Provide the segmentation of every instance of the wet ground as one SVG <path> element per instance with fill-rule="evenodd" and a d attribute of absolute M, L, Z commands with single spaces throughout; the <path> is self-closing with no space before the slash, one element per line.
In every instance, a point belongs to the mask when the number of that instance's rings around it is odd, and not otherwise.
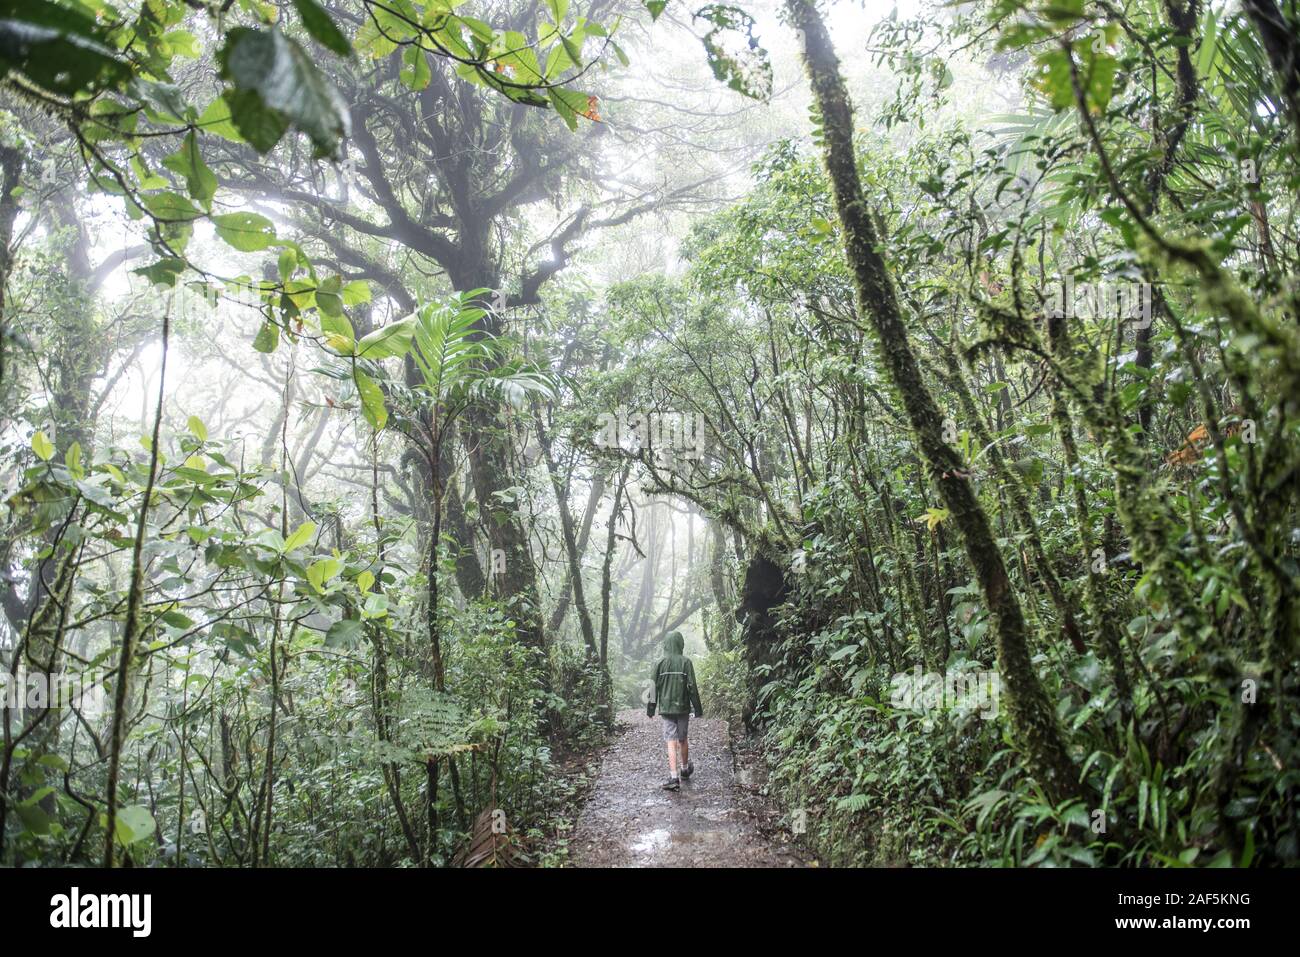
<path fill-rule="evenodd" d="M 736 769 L 725 722 L 718 719 L 693 719 L 690 723 L 690 754 L 696 770 L 690 779 L 682 781 L 680 793 L 660 789 L 668 774 L 659 718 L 647 719 L 643 711 L 620 711 L 618 735 L 605 753 L 597 780 L 579 817 L 571 848 L 572 865 L 590 867 L 801 867 L 811 863 L 808 854 L 789 842 L 754 803 L 750 772 Z"/>

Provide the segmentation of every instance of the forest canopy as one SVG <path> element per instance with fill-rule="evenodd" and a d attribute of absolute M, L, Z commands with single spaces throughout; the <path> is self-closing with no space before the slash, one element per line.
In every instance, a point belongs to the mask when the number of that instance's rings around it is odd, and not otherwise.
<path fill-rule="evenodd" d="M 902 0 L 895 6 L 839 0 L 704 4 L 663 0 L 0 0 L 0 864 L 186 867 L 563 865 L 601 750 L 643 703 L 664 635 L 682 632 L 709 712 L 758 754 L 773 812 L 817 858 L 839 865 L 1263 866 L 1300 863 L 1297 780 L 1300 505 L 1300 12 L 1294 0 Z"/>

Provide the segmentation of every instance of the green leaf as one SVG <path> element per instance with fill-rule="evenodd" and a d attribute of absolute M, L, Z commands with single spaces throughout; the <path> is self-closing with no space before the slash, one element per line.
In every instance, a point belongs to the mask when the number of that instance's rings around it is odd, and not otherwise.
<path fill-rule="evenodd" d="M 318 593 L 324 593 L 325 585 L 342 571 L 343 565 L 342 560 L 334 558 L 320 559 L 308 566 L 307 571 L 308 580 Z"/>
<path fill-rule="evenodd" d="M 377 359 L 403 355 L 409 351 L 414 335 L 414 322 L 408 317 L 383 327 L 363 337 L 357 344 L 356 356 L 372 359 Z"/>
<path fill-rule="evenodd" d="M 206 427 L 202 420 L 197 416 L 191 415 L 188 419 L 187 426 L 191 433 L 197 437 L 200 442 L 205 442 L 208 437 L 208 432 Z"/>
<path fill-rule="evenodd" d="M 245 252 L 253 252 L 263 250 L 276 241 L 275 227 L 268 218 L 256 213 L 242 211 L 213 216 L 212 221 L 220 238 L 235 249 Z"/>
<path fill-rule="evenodd" d="M 282 250 L 277 261 L 277 270 L 282 281 L 288 281 L 296 270 L 299 262 L 298 252 L 295 248 L 289 247 Z"/>
<path fill-rule="evenodd" d="M 187 267 L 185 260 L 175 257 L 169 257 L 158 261 L 146 267 L 136 268 L 133 272 L 144 277 L 154 284 L 169 287 L 174 286 L 178 277 Z"/>
<path fill-rule="evenodd" d="M 131 76 L 131 65 L 114 50 L 104 31 L 91 17 L 62 5 L 40 0 L 23 0 L 17 4 L 6 4 L 0 11 L 0 64 L 24 75 L 37 86 L 66 97 L 124 82 Z"/>
<path fill-rule="evenodd" d="M 364 626 L 361 620 L 343 619 L 331 625 L 326 634 L 325 644 L 330 647 L 351 647 L 358 643 L 362 638 Z"/>
<path fill-rule="evenodd" d="M 188 30 L 179 29 L 170 31 L 163 36 L 161 45 L 169 55 L 191 59 L 198 59 L 202 54 L 202 47 L 197 37 Z"/>
<path fill-rule="evenodd" d="M 414 38 L 418 29 L 419 15 L 411 9 L 407 0 L 389 0 L 385 3 L 370 5 L 366 9 L 367 14 L 356 35 L 355 47 L 358 52 L 373 59 L 382 59 L 397 49 L 397 44 Z M 453 43 L 451 35 L 444 29 L 432 31 L 440 42 L 455 55 L 468 57 L 473 54 L 460 42 Z M 430 4 L 427 14 L 440 19 L 440 13 L 446 13 L 455 3 Z"/>
<path fill-rule="evenodd" d="M 504 50 L 495 56 L 496 62 L 506 67 L 514 68 L 513 80 L 518 83 L 527 84 L 541 83 L 544 78 L 534 52 L 527 37 L 516 31 L 507 31 L 502 34 L 501 41 L 493 49 Z"/>
<path fill-rule="evenodd" d="M 354 377 L 362 405 L 363 415 L 374 430 L 379 431 L 385 427 L 388 417 L 382 390 L 374 380 L 363 372 L 357 371 Z"/>
<path fill-rule="evenodd" d="M 342 290 L 343 305 L 350 307 L 371 301 L 371 293 L 368 282 L 364 280 L 355 280 L 346 284 Z"/>
<path fill-rule="evenodd" d="M 316 525 L 309 521 L 303 523 L 285 539 L 281 552 L 287 553 L 308 543 L 316 532 Z"/>
<path fill-rule="evenodd" d="M 197 121 L 197 125 L 206 132 L 215 135 L 232 142 L 243 143 L 244 139 L 239 130 L 232 121 L 232 112 L 230 106 L 223 97 L 218 97 L 209 104 L 204 110 Z"/>
<path fill-rule="evenodd" d="M 324 77 L 301 46 L 277 29 L 264 30 L 237 26 L 230 31 L 218 57 L 222 77 L 233 84 L 234 95 L 227 93 L 235 126 L 259 152 L 266 152 L 278 141 L 277 126 L 281 135 L 289 122 L 308 135 L 315 147 L 317 155 L 334 157 L 349 128 L 347 109 L 338 92 Z"/>
<path fill-rule="evenodd" d="M 385 617 L 388 613 L 388 601 L 387 596 L 376 592 L 368 593 L 362 610 L 363 618 L 369 619 Z"/>
<path fill-rule="evenodd" d="M 202 213 L 186 196 L 170 191 L 146 194 L 142 199 L 144 206 L 155 220 L 159 229 L 169 240 L 174 248 L 183 248 L 192 232 L 192 223 L 201 217 Z"/>
<path fill-rule="evenodd" d="M 188 105 L 180 88 L 176 84 L 146 80 L 136 76 L 128 84 L 128 91 L 138 97 L 146 112 L 156 121 L 167 123 L 183 123 L 188 111 Z"/>
<path fill-rule="evenodd" d="M 577 115 L 578 109 L 586 108 L 586 95 L 579 94 L 575 91 L 565 89 L 561 87 L 551 87 L 547 89 L 547 94 L 556 112 L 564 121 L 571 131 L 577 131 Z"/>
<path fill-rule="evenodd" d="M 331 317 L 342 317 L 344 312 L 343 300 L 341 295 L 342 283 L 340 276 L 335 275 L 329 277 L 319 284 L 315 293 L 316 304 L 321 313 Z M 349 336 L 351 331 L 349 326 Z"/>
<path fill-rule="evenodd" d="M 84 471 L 82 467 L 82 449 L 78 441 L 74 441 L 65 452 L 64 461 L 70 472 L 75 478 L 80 479 L 84 477 Z"/>
<path fill-rule="evenodd" d="M 426 52 L 417 45 L 410 45 L 404 48 L 402 55 L 402 65 L 399 71 L 399 78 L 403 85 L 413 91 L 420 91 L 427 87 L 432 77 L 432 73 Z"/>
<path fill-rule="evenodd" d="M 31 438 L 31 447 L 35 455 L 43 461 L 49 461 L 54 453 L 54 447 L 43 431 L 36 431 Z"/>
<path fill-rule="evenodd" d="M 265 353 L 273 353 L 279 345 L 279 326 L 273 322 L 265 321 L 253 341 L 253 348 L 257 351 Z"/>
<path fill-rule="evenodd" d="M 1042 7 L 1042 12 L 1048 19 L 1062 23 L 1071 23 L 1082 18 L 1084 5 L 1083 0 L 1050 0 Z"/>
<path fill-rule="evenodd" d="M 1198 75 L 1203 79 L 1210 76 L 1211 70 L 1214 65 L 1218 48 L 1218 19 L 1217 12 L 1212 9 L 1207 9 L 1204 16 L 1201 32 L 1202 36 L 1197 56 L 1196 67 Z"/>
<path fill-rule="evenodd" d="M 115 830 L 117 841 L 123 845 L 129 845 L 151 838 L 156 828 L 155 820 L 147 808 L 139 805 L 132 805 L 120 808 L 116 814 Z"/>
<path fill-rule="evenodd" d="M 144 205 L 157 219 L 174 222 L 189 223 L 201 217 L 200 210 L 186 197 L 173 191 L 164 191 L 150 194 L 143 197 Z"/>
<path fill-rule="evenodd" d="M 48 833 L 52 822 L 50 817 L 39 807 L 34 805 L 18 804 L 15 808 L 15 812 L 26 830 L 34 834 L 43 835 Z M 3 42 L 3 35 L 0 31 L 0 42 Z"/>
<path fill-rule="evenodd" d="M 228 90 L 223 99 L 230 107 L 231 122 L 242 142 L 246 142 L 261 154 L 267 153 L 278 143 L 290 126 L 290 120 L 286 115 L 267 106 L 259 94 L 252 90 Z"/>
<path fill-rule="evenodd" d="M 326 11 L 314 0 L 294 0 L 294 4 L 308 33 L 321 44 L 334 52 L 346 57 L 351 56 L 352 52 L 351 44 Z"/>
<path fill-rule="evenodd" d="M 198 149 L 195 133 L 192 129 L 182 142 L 180 149 L 163 160 L 163 165 L 185 178 L 189 195 L 200 203 L 205 210 L 210 210 L 212 200 L 217 188 L 216 176 L 203 160 Z"/>

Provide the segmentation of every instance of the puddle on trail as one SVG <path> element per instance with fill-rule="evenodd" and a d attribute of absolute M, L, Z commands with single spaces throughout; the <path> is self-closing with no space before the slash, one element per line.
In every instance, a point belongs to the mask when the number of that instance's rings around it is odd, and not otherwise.
<path fill-rule="evenodd" d="M 680 847 L 701 846 L 720 843 L 734 837 L 729 832 L 717 830 L 699 830 L 675 832 L 660 828 L 638 834 L 630 846 L 630 850 L 639 857 L 652 856 L 671 847 Z"/>
<path fill-rule="evenodd" d="M 640 855 L 650 854 L 667 847 L 671 839 L 671 833 L 663 828 L 640 834 L 631 846 L 633 853 Z"/>

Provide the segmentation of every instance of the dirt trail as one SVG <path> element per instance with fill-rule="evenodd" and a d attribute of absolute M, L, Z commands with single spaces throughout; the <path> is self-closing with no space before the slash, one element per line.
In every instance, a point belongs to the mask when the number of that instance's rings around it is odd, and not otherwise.
<path fill-rule="evenodd" d="M 749 807 L 754 803 L 736 783 L 726 723 L 717 719 L 693 719 L 690 723 L 691 758 L 696 770 L 677 793 L 659 789 L 667 774 L 659 718 L 647 719 L 643 711 L 619 712 L 619 735 L 605 752 L 599 776 L 579 817 L 571 848 L 572 864 L 582 867 L 798 867 L 807 865 L 807 855 L 794 846 L 764 835 Z"/>

